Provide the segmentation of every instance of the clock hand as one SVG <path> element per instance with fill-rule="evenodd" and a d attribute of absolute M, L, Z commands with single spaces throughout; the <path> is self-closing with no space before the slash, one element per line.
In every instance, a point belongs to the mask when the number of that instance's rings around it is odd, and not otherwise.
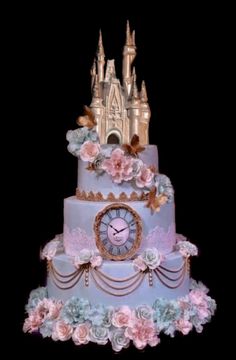
<path fill-rule="evenodd" d="M 113 227 L 113 226 L 109 224 L 109 225 L 112 229 L 116 231 L 117 234 L 119 231 Z"/>
<path fill-rule="evenodd" d="M 120 229 L 122 230 L 117 231 L 117 233 L 119 233 L 123 231 L 128 228 L 130 227 L 128 225 L 127 227 Z M 116 233 L 112 234 L 115 235 L 115 234 Z"/>

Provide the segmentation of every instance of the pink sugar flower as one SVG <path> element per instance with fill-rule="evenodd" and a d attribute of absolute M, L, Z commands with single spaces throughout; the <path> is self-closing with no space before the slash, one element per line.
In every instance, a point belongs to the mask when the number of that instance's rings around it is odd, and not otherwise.
<path fill-rule="evenodd" d="M 203 302 L 197 307 L 198 315 L 201 320 L 203 320 L 209 316 L 210 314 L 207 304 L 207 302 L 205 301 Z"/>
<path fill-rule="evenodd" d="M 193 326 L 191 322 L 187 320 L 181 319 L 176 322 L 176 329 L 180 331 L 184 335 L 186 335 L 192 330 Z"/>
<path fill-rule="evenodd" d="M 37 317 L 41 318 L 43 322 L 45 319 L 49 319 L 51 320 L 56 319 L 59 315 L 60 311 L 62 307 L 62 303 L 61 302 L 50 299 L 47 299 L 45 298 L 38 303 L 34 311 L 39 316 Z"/>
<path fill-rule="evenodd" d="M 79 152 L 80 158 L 84 161 L 93 162 L 100 152 L 100 146 L 98 143 L 94 143 L 91 141 L 86 141 L 81 147 Z"/>
<path fill-rule="evenodd" d="M 49 242 L 48 242 L 43 249 L 41 253 L 41 259 L 45 259 L 46 258 L 48 260 L 52 260 L 52 259 L 55 255 L 60 245 L 60 241 L 58 240 L 53 240 Z"/>
<path fill-rule="evenodd" d="M 89 335 L 89 328 L 88 324 L 84 323 L 85 324 L 80 324 L 76 327 L 72 336 L 72 338 L 74 342 L 76 345 L 87 344 L 89 341 L 90 340 Z"/>
<path fill-rule="evenodd" d="M 140 172 L 136 178 L 136 183 L 137 187 L 141 188 L 151 186 L 154 175 L 153 171 L 144 164 L 143 164 L 140 170 Z"/>
<path fill-rule="evenodd" d="M 143 260 L 143 258 L 139 255 L 138 257 L 133 260 L 133 264 L 135 268 L 139 270 L 144 271 L 147 269 L 147 266 Z"/>
<path fill-rule="evenodd" d="M 25 332 L 29 332 L 31 333 L 38 330 L 41 325 L 43 324 L 43 320 L 38 313 L 34 311 L 29 316 L 25 321 L 23 327 L 23 331 Z"/>
<path fill-rule="evenodd" d="M 90 262 L 91 266 L 94 268 L 101 266 L 102 262 L 102 257 L 98 255 L 96 257 L 95 255 L 91 257 Z"/>
<path fill-rule="evenodd" d="M 112 323 L 114 326 L 119 328 L 124 327 L 131 326 L 132 320 L 132 310 L 127 306 L 123 306 L 118 309 L 120 310 L 115 311 L 112 316 Z"/>
<path fill-rule="evenodd" d="M 197 308 L 198 315 L 201 320 L 202 320 L 209 316 L 210 313 L 209 312 L 205 294 L 203 290 L 195 289 L 196 290 L 192 290 L 189 294 L 189 297 L 192 304 L 194 304 Z"/>
<path fill-rule="evenodd" d="M 204 300 L 205 302 L 205 294 L 202 290 L 196 289 L 194 290 L 192 290 L 189 294 L 190 301 L 195 305 L 199 305 L 203 303 Z"/>
<path fill-rule="evenodd" d="M 133 162 L 134 162 L 133 158 L 125 156 L 124 151 L 118 148 L 114 150 L 113 151 L 110 158 L 103 161 L 102 165 L 102 169 L 106 171 L 110 176 L 111 174 L 112 180 L 116 183 L 120 183 L 123 181 L 128 181 L 132 179 L 133 177 Z"/>
<path fill-rule="evenodd" d="M 49 300 L 48 307 L 49 312 L 48 313 L 48 318 L 52 320 L 57 319 L 59 316 L 61 309 L 63 305 L 61 302 L 52 300 L 51 299 L 47 299 Z"/>
<path fill-rule="evenodd" d="M 70 324 L 66 324 L 63 320 L 60 320 L 55 323 L 52 334 L 52 339 L 56 341 L 58 340 L 65 341 L 71 338 L 71 337 L 73 333 L 73 328 Z"/>
<path fill-rule="evenodd" d="M 139 319 L 135 319 L 133 322 L 132 326 L 128 327 L 125 331 L 125 336 L 132 340 L 133 340 L 134 345 L 139 349 L 143 349 L 148 343 L 150 346 L 156 346 L 160 341 L 160 339 L 158 338 L 156 329 L 154 324 L 153 321 L 149 320 Z"/>

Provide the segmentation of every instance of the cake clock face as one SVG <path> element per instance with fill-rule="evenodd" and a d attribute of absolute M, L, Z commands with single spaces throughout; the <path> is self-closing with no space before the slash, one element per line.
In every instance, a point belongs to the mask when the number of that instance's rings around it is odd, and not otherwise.
<path fill-rule="evenodd" d="M 94 227 L 96 238 L 96 245 L 103 257 L 115 260 L 122 260 L 133 256 L 139 247 L 141 242 L 142 228 L 141 218 L 132 208 L 125 204 L 117 203 L 108 206 L 98 213 L 95 219 Z"/>

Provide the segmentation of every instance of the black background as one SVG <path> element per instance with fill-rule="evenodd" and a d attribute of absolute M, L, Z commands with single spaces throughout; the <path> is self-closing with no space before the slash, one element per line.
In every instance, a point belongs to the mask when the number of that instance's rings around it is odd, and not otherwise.
<path fill-rule="evenodd" d="M 7 42 L 9 53 L 8 70 L 6 74 L 9 78 L 7 91 L 11 93 L 11 104 L 8 111 L 9 122 L 14 139 L 10 145 L 13 154 L 10 161 L 12 169 L 11 184 L 16 222 L 12 224 L 11 233 L 16 232 L 15 240 L 16 268 L 19 281 L 16 280 L 14 315 L 15 342 L 19 347 L 19 353 L 30 358 L 35 353 L 40 356 L 55 356 L 80 357 L 92 354 L 111 357 L 115 356 L 110 347 L 91 345 L 79 348 L 70 343 L 56 343 L 38 336 L 21 334 L 24 315 L 24 307 L 31 289 L 44 284 L 46 273 L 45 264 L 39 261 L 39 249 L 56 234 L 61 233 L 63 225 L 63 199 L 75 193 L 76 183 L 77 160 L 65 150 L 67 145 L 65 138 L 67 130 L 76 128 L 75 120 L 82 111 L 83 104 L 90 104 L 90 71 L 97 45 L 99 27 L 102 29 L 106 59 L 115 58 L 117 75 L 121 75 L 122 52 L 125 38 L 126 19 L 130 20 L 131 28 L 136 30 L 137 57 L 135 61 L 138 84 L 145 78 L 152 115 L 150 125 L 150 143 L 158 145 L 160 170 L 171 178 L 176 194 L 176 215 L 177 231 L 186 235 L 199 247 L 199 257 L 192 260 L 192 274 L 195 279 L 201 279 L 211 290 L 211 294 L 219 303 L 217 313 L 210 324 L 206 325 L 203 334 L 191 333 L 188 337 L 178 336 L 173 339 L 162 336 L 160 345 L 140 352 L 133 347 L 121 353 L 122 357 L 134 355 L 138 359 L 147 356 L 174 356 L 185 358 L 213 353 L 224 321 L 222 301 L 225 291 L 219 265 L 221 257 L 219 246 L 221 240 L 219 229 L 220 221 L 218 210 L 221 205 L 217 200 L 218 186 L 215 180 L 215 174 L 220 171 L 221 151 L 216 134 L 220 113 L 220 62 L 222 35 L 222 22 L 212 9 L 192 7 L 160 8 L 148 7 L 143 4 L 141 9 L 117 11 L 116 4 L 94 8 L 91 4 L 77 9 L 58 5 L 54 8 L 36 6 L 14 9 L 6 30 L 11 40 Z"/>

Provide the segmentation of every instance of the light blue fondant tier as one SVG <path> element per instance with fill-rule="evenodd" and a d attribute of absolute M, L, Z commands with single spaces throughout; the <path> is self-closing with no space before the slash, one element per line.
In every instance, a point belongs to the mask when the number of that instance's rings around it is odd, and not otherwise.
<path fill-rule="evenodd" d="M 78 200 L 75 196 L 64 199 L 64 244 L 66 253 L 70 255 L 75 255 L 72 250 L 79 251 L 84 248 L 88 248 L 96 251 L 94 228 L 94 223 L 96 215 L 107 206 L 115 203 L 107 202 L 97 202 Z M 170 253 L 172 251 L 176 241 L 175 236 L 175 208 L 174 203 L 167 203 L 161 207 L 160 211 L 152 213 L 150 209 L 146 207 L 146 201 L 134 201 L 125 203 L 137 212 L 141 219 L 142 225 L 142 239 L 140 247 L 137 252 L 138 253 L 149 247 L 156 247 L 164 254 Z"/>
<path fill-rule="evenodd" d="M 134 290 L 135 285 L 130 285 L 135 279 L 124 282 L 113 281 L 105 279 L 105 283 L 100 279 L 96 270 L 89 270 L 88 277 L 88 286 L 85 285 L 85 271 L 78 282 L 75 276 L 73 279 L 73 274 L 76 270 L 72 258 L 64 254 L 55 256 L 52 261 L 52 266 L 55 271 L 49 270 L 47 282 L 48 296 L 54 298 L 65 301 L 73 296 L 88 299 L 92 304 L 96 304 L 100 303 L 106 305 L 120 306 L 125 304 L 133 307 L 142 304 L 147 304 L 152 305 L 157 298 L 173 299 L 187 295 L 189 292 L 189 273 L 183 257 L 178 252 L 173 252 L 167 256 L 165 261 L 161 264 L 162 268 L 168 269 L 170 271 L 159 269 L 172 280 L 168 280 L 165 276 L 159 274 L 164 284 L 158 278 L 153 271 L 153 280 L 152 287 L 150 284 L 149 274 L 145 273 L 142 283 Z M 116 279 L 120 279 L 128 278 L 137 273 L 139 282 L 143 273 L 138 273 L 134 268 L 132 261 L 103 261 L 102 267 L 98 268 L 100 273 L 104 274 L 109 278 Z M 109 294 L 109 292 L 120 294 L 131 292 L 130 294 L 123 296 L 117 296 Z M 127 287 L 123 290 L 117 290 L 113 287 Z M 69 274 L 72 274 L 72 279 L 70 283 L 70 280 Z M 183 269 L 175 273 L 170 272 Z M 58 287 L 65 287 L 68 289 L 62 289 Z M 64 284 L 59 281 L 64 281 Z"/>
<path fill-rule="evenodd" d="M 91 190 L 94 193 L 101 192 L 105 199 L 109 193 L 113 193 L 115 196 L 119 196 L 123 191 L 128 196 L 134 191 L 138 194 L 142 193 L 144 189 L 138 188 L 133 181 L 125 182 L 125 181 L 120 184 L 113 183 L 111 176 L 105 173 L 99 176 L 94 172 L 87 170 L 88 163 L 78 159 L 78 177 L 77 186 L 80 191 L 84 191 L 88 194 Z M 154 165 L 158 169 L 158 156 L 157 147 L 154 145 L 146 145 L 144 151 L 139 154 L 139 158 L 148 166 Z M 114 146 L 110 145 L 102 145 L 102 149 L 107 149 L 111 151 Z"/>

